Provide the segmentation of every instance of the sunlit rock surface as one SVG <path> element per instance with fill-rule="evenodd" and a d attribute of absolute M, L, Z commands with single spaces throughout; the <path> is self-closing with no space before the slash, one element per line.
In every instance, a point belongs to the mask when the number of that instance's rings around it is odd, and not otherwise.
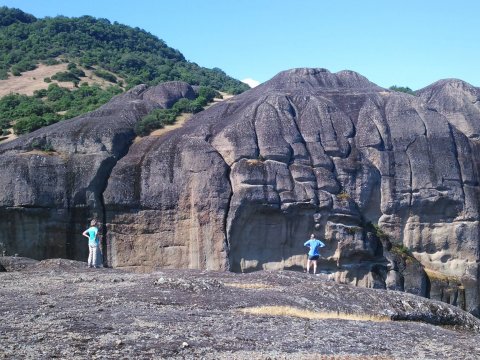
<path fill-rule="evenodd" d="M 295 69 L 280 73 L 268 82 L 195 115 L 183 128 L 158 136 L 146 137 L 130 146 L 134 121 L 160 103 L 140 95 L 148 92 L 153 96 L 164 92 L 141 89 L 130 95 L 131 116 L 118 135 L 109 139 L 123 139 L 125 146 L 113 147 L 113 140 L 105 144 L 83 125 L 85 156 L 66 168 L 61 157 L 22 154 L 0 146 L 0 161 L 20 171 L 0 176 L 0 184 L 8 189 L 1 204 L 9 218 L 0 225 L 9 229 L 11 247 L 22 248 L 37 246 L 38 257 L 47 256 L 46 249 L 63 246 L 79 232 L 78 224 L 94 213 L 103 219 L 108 264 L 116 267 L 152 266 L 249 272 L 254 270 L 303 269 L 305 261 L 304 241 L 313 233 L 326 241 L 319 267 L 334 280 L 361 286 L 402 290 L 452 303 L 479 315 L 479 215 L 478 150 L 480 115 L 479 89 L 458 80 L 443 80 L 417 92 L 417 96 L 385 90 L 352 71 L 332 73 L 324 69 Z M 78 159 L 73 147 L 78 140 L 62 140 L 69 159 Z M 39 131 L 54 142 L 53 130 L 64 131 L 61 123 Z M 94 115 L 86 115 L 84 119 L 69 120 L 71 124 L 82 121 L 103 125 Z M 72 217 L 67 199 L 79 199 Z M 56 237 L 48 237 L 44 222 L 52 225 Z M 114 102 L 105 106 L 115 112 L 121 105 Z M 22 146 L 35 136 L 16 140 Z M 77 187 L 66 186 L 72 174 Z M 77 247 L 72 247 L 67 256 L 75 257 Z M 31 211 L 36 211 L 35 224 L 31 224 Z M 35 184 L 48 174 L 52 179 Z M 104 175 L 95 176 L 99 169 L 105 169 Z M 22 229 L 34 229 L 20 236 Z M 180 97 L 189 97 L 187 90 Z M 47 220 L 36 220 L 45 215 Z"/>

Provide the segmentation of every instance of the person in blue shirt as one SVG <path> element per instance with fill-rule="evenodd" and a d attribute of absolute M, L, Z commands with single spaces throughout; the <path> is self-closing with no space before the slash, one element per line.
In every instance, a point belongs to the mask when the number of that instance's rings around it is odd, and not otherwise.
<path fill-rule="evenodd" d="M 305 242 L 303 246 L 309 247 L 307 264 L 306 268 L 306 272 L 309 273 L 311 263 L 312 264 L 313 262 L 313 273 L 316 274 L 317 266 L 317 261 L 320 257 L 319 248 L 326 246 L 323 242 L 315 238 L 314 234 L 311 234 L 311 235 L 310 239 Z"/>
<path fill-rule="evenodd" d="M 97 253 L 99 245 L 98 232 L 99 231 L 96 225 L 96 220 L 92 220 L 91 222 L 91 226 L 86 230 L 82 233 L 82 235 L 88 238 L 89 253 L 88 262 L 88 267 L 91 268 L 95 267 L 98 268 L 97 263 Z"/>

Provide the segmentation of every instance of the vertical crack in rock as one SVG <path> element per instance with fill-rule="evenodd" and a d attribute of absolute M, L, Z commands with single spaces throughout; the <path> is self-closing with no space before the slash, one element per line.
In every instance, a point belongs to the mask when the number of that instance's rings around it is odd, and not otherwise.
<path fill-rule="evenodd" d="M 410 156 L 408 152 L 409 147 L 411 146 L 415 143 L 418 138 L 418 136 L 414 136 L 416 137 L 405 147 L 405 154 L 408 162 L 409 172 L 409 184 L 410 192 L 409 206 L 410 210 L 412 208 L 413 200 L 413 174 Z"/>
<path fill-rule="evenodd" d="M 463 207 L 465 210 L 466 204 L 465 194 L 464 183 L 464 176 L 462 168 L 459 160 L 458 145 L 451 125 L 450 122 L 447 122 L 448 127 L 451 139 L 453 143 L 453 148 L 454 156 L 458 170 L 460 179 L 460 185 L 462 193 L 463 201 Z"/>
<path fill-rule="evenodd" d="M 293 125 L 298 133 L 300 137 L 301 141 L 302 144 L 305 145 L 306 152 L 309 154 L 310 162 L 313 168 L 313 160 L 309 151 L 307 147 L 306 146 L 306 142 L 299 128 L 298 123 L 298 116 L 299 112 L 295 105 L 289 96 L 286 96 L 286 98 L 291 107 L 293 111 L 292 117 L 293 121 Z"/>
<path fill-rule="evenodd" d="M 93 210 L 97 217 L 101 217 L 101 222 L 103 225 L 101 229 L 102 235 L 102 249 L 104 260 L 108 259 L 107 246 L 106 242 L 108 230 L 106 226 L 107 220 L 106 209 L 104 199 L 104 193 L 113 170 L 119 160 L 123 158 L 128 152 L 133 142 L 134 136 L 133 130 L 126 134 L 119 134 L 115 135 L 112 141 L 113 145 L 111 156 L 102 161 L 97 171 L 97 173 L 88 186 L 87 191 L 92 191 L 96 200 L 93 205 Z"/>
<path fill-rule="evenodd" d="M 424 129 L 424 131 L 422 135 L 425 136 L 425 137 L 427 140 L 429 136 L 428 133 L 428 129 L 423 117 L 420 114 L 417 110 L 416 108 L 415 111 L 418 117 L 421 121 Z"/>
<path fill-rule="evenodd" d="M 230 189 L 230 193 L 227 201 L 226 208 L 224 213 L 223 222 L 223 226 L 222 224 L 224 235 L 224 244 L 226 256 L 226 269 L 230 269 L 230 243 L 228 229 L 228 219 L 230 214 L 231 208 L 231 204 L 233 196 L 233 189 L 231 175 L 233 165 L 241 159 L 239 159 L 233 163 L 230 167 L 226 160 L 220 151 L 219 151 L 213 146 L 213 142 L 208 142 L 215 151 L 223 161 L 226 167 L 227 171 L 226 175 L 226 179 L 228 182 Z"/>
<path fill-rule="evenodd" d="M 253 127 L 253 131 L 255 139 L 255 143 L 257 147 L 257 157 L 260 157 L 260 146 L 257 132 L 256 127 L 256 122 L 257 118 L 258 110 L 260 106 L 267 102 L 267 98 L 265 96 L 263 99 L 258 102 L 254 108 L 254 111 L 252 115 L 252 119 L 251 123 Z"/>
<path fill-rule="evenodd" d="M 222 155 L 218 152 L 220 156 L 225 162 L 227 168 L 227 172 L 226 177 L 230 187 L 230 193 L 227 201 L 226 210 L 224 214 L 223 223 L 225 242 L 226 264 L 226 268 L 230 270 L 230 246 L 229 235 L 227 227 L 228 227 L 228 219 L 230 212 L 233 195 L 233 190 L 231 176 L 231 167 L 226 163 L 225 159 L 223 159 Z"/>

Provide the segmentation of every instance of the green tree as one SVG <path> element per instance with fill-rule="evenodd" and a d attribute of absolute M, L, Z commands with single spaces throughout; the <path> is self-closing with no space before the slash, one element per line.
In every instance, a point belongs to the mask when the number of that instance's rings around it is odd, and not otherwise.
<path fill-rule="evenodd" d="M 389 89 L 393 91 L 406 93 L 411 95 L 415 95 L 415 93 L 411 88 L 407 87 L 405 87 L 393 85 L 394 86 L 389 87 Z"/>

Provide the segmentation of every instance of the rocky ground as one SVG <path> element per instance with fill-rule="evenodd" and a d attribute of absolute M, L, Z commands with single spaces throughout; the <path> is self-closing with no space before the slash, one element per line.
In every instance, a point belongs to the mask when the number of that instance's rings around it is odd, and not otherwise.
<path fill-rule="evenodd" d="M 53 358 L 88 359 L 150 359 L 154 358 L 217 359 L 419 359 L 475 359 L 480 357 L 480 321 L 455 307 L 400 292 L 368 289 L 335 284 L 324 277 L 289 271 L 259 272 L 244 274 L 187 270 L 162 270 L 142 273 L 138 269 L 87 269 L 85 263 L 56 259 L 38 262 L 23 258 L 0 257 L 0 287 L 0 359 L 48 359 Z"/>

